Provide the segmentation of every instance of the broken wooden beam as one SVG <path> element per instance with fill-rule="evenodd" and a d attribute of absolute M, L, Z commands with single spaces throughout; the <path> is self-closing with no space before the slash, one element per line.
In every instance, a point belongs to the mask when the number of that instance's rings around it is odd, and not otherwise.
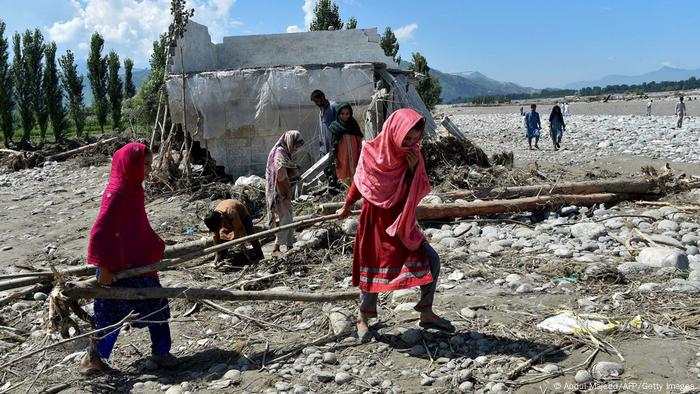
<path fill-rule="evenodd" d="M 441 124 L 449 133 L 453 135 L 457 138 L 463 141 L 467 141 L 467 139 L 463 133 L 459 129 L 451 120 L 448 116 L 445 116 L 442 121 Z"/>
<path fill-rule="evenodd" d="M 601 181 L 578 182 L 525 186 L 505 187 L 474 190 L 460 190 L 451 192 L 436 194 L 444 199 L 454 199 L 475 198 L 479 199 L 492 198 L 514 198 L 556 194 L 570 195 L 583 194 L 604 193 L 649 194 L 658 194 L 662 192 L 659 182 L 651 180 L 605 180 Z"/>
<path fill-rule="evenodd" d="M 359 296 L 359 291 L 355 290 L 329 293 L 308 293 L 285 291 L 233 291 L 213 289 L 193 288 L 135 288 L 113 287 L 102 287 L 91 285 L 68 283 L 63 290 L 63 295 L 72 298 L 95 299 L 93 298 L 108 299 L 137 300 L 148 299 L 180 299 L 203 300 L 248 301 L 288 301 L 311 302 L 327 302 L 347 300 L 356 300 Z"/>
<path fill-rule="evenodd" d="M 75 149 L 49 156 L 46 159 L 46 161 L 56 161 L 66 159 L 74 155 L 80 154 L 91 150 L 100 146 L 116 140 L 120 137 L 113 137 L 107 139 L 83 146 Z"/>
<path fill-rule="evenodd" d="M 475 216 L 486 216 L 495 214 L 536 211 L 546 207 L 558 205 L 584 205 L 588 206 L 600 203 L 612 203 L 635 198 L 639 196 L 635 194 L 598 193 L 586 195 L 547 195 L 514 199 L 506 199 L 479 201 L 473 201 L 465 203 L 419 204 L 416 212 L 417 220 L 428 220 Z M 320 205 L 320 213 L 324 214 L 336 211 L 342 207 L 343 203 L 328 203 Z"/>
<path fill-rule="evenodd" d="M 312 186 L 313 182 L 306 182 L 322 172 L 328 165 L 330 159 L 330 155 L 331 154 L 327 153 L 301 175 L 296 184 L 295 197 L 298 197 L 304 193 L 304 189 L 308 186 Z"/>
<path fill-rule="evenodd" d="M 334 214 L 300 221 L 277 227 L 251 235 L 199 250 L 194 251 L 188 254 L 174 258 L 168 259 L 164 259 L 157 263 L 145 266 L 130 269 L 119 272 L 114 275 L 117 280 L 125 278 L 144 274 L 155 271 L 160 271 L 171 268 L 173 266 L 187 262 L 199 257 L 225 250 L 237 245 L 266 237 L 277 233 L 284 230 L 291 229 L 301 226 L 335 220 L 339 218 L 339 214 Z M 96 283 L 94 278 L 87 282 Z M 354 215 L 359 212 L 353 212 Z"/>
<path fill-rule="evenodd" d="M 532 212 L 555 206 L 574 205 L 589 206 L 601 203 L 614 203 L 635 198 L 637 195 L 630 195 L 610 193 L 599 193 L 586 195 L 552 195 L 500 200 L 474 201 L 465 203 L 422 204 L 417 207 L 416 215 L 418 220 L 431 220 L 478 216 L 486 216 L 498 214 L 524 212 Z"/>

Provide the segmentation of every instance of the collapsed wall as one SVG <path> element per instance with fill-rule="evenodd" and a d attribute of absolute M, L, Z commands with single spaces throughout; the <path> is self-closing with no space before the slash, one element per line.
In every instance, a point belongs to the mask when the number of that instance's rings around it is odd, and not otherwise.
<path fill-rule="evenodd" d="M 308 168 L 319 159 L 319 110 L 310 100 L 310 92 L 321 89 L 331 101 L 352 103 L 356 117 L 367 138 L 372 138 L 378 133 L 385 118 L 397 108 L 411 107 L 427 117 L 427 133 L 433 136 L 436 125 L 412 84 L 412 73 L 401 70 L 381 49 L 376 29 L 364 29 L 250 36 L 225 37 L 221 44 L 214 44 L 205 26 L 190 21 L 184 35 L 170 51 L 166 84 L 171 120 L 185 129 L 229 175 L 235 177 L 252 174 L 264 176 L 267 155 L 284 131 L 296 129 L 302 133 L 306 143 L 295 159 L 304 168 Z"/>

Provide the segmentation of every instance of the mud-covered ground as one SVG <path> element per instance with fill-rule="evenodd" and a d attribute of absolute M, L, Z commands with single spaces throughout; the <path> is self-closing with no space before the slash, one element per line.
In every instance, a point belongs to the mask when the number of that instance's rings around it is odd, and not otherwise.
<path fill-rule="evenodd" d="M 353 338 L 356 301 L 316 304 L 285 302 L 215 302 L 221 308 L 186 300 L 171 301 L 173 353 L 183 360 L 182 366 L 170 371 L 157 368 L 151 361 L 147 330 L 123 330 L 109 363 L 121 373 L 84 380 L 76 369 L 86 342 L 80 339 L 36 354 L 0 370 L 0 392 L 33 393 L 62 384 L 67 392 L 157 392 L 342 393 L 491 392 L 685 392 L 700 389 L 700 310 L 699 193 L 688 191 L 663 197 L 661 206 L 631 201 L 612 206 L 562 207 L 542 212 L 421 224 L 443 263 L 434 310 L 452 321 L 458 331 L 449 334 L 419 329 L 413 308 L 418 290 L 382 294 L 379 320 L 372 326 L 379 334 L 371 343 L 361 344 Z M 0 275 L 47 269 L 47 250 L 60 270 L 84 264 L 89 231 L 97 213 L 109 170 L 109 161 L 73 159 L 17 172 L 3 171 L 0 177 Z M 330 292 L 350 289 L 353 231 L 352 222 L 321 225 L 297 233 L 299 247 L 282 259 L 215 268 L 210 257 L 193 260 L 178 269 L 160 273 L 163 286 L 316 292 Z M 455 187 L 504 186 L 593 179 L 640 178 L 641 165 L 666 163 L 640 154 L 625 158 L 614 151 L 586 163 L 550 151 L 535 157 L 504 143 L 494 145 L 469 135 L 490 156 L 505 150 L 515 150 L 515 168 L 446 167 L 433 173 L 439 192 Z M 201 218 L 228 189 L 236 195 L 233 185 L 219 184 L 195 194 L 155 194 L 146 203 L 151 224 L 169 244 L 207 237 Z M 0 306 L 0 365 L 60 340 L 43 329 L 48 313 L 47 287 Z M 572 335 L 537 328 L 544 320 L 563 312 L 575 314 L 581 327 Z M 700 175 L 696 164 L 670 163 L 675 174 Z M 297 209 L 306 212 L 321 199 L 300 201 Z M 501 115 L 503 128 L 511 128 L 510 115 Z M 626 123 L 608 116 L 609 128 Z M 77 319 L 82 332 L 90 331 L 88 324 Z M 602 333 L 595 331 L 597 321 L 606 326 Z M 0 292 L 0 299 L 14 291 Z M 91 312 L 88 300 L 82 306 Z"/>

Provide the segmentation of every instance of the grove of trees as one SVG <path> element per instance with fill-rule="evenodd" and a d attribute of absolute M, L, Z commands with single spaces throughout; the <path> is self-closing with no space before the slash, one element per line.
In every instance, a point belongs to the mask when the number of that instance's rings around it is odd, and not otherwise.
<path fill-rule="evenodd" d="M 60 56 L 55 42 L 46 42 L 41 31 L 37 29 L 13 34 L 11 44 L 6 34 L 6 24 L 0 19 L 0 128 L 3 134 L 3 145 L 9 149 L 15 136 L 20 136 L 18 143 L 21 149 L 31 147 L 32 137 L 41 144 L 46 141 L 46 131 L 50 130 L 56 142 L 62 142 L 70 130 L 78 138 L 88 137 L 86 127 L 89 117 L 94 118 L 93 126 L 98 126 L 103 132 L 109 115 L 111 128 L 118 130 L 122 121 L 122 109 L 124 100 L 136 96 L 136 89 L 133 79 L 133 60 L 124 59 L 124 82 L 121 78 L 119 56 L 113 51 L 106 56 L 102 55 L 105 40 L 97 33 L 93 34 L 87 63 L 88 77 L 94 102 L 91 108 L 86 108 L 84 93 L 84 76 L 79 73 L 74 54 L 70 49 Z"/>

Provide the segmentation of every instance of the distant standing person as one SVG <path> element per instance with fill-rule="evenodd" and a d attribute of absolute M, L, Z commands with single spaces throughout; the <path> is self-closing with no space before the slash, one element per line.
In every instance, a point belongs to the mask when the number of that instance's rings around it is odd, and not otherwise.
<path fill-rule="evenodd" d="M 353 116 L 353 111 L 350 103 L 341 103 L 337 108 L 338 117 L 330 126 L 331 136 L 331 165 L 335 168 L 336 178 L 349 187 L 352 182 L 358 162 L 362 145 L 363 134 L 356 119 Z"/>
<path fill-rule="evenodd" d="M 320 110 L 319 118 L 320 124 L 319 143 L 320 141 L 320 156 L 323 157 L 332 150 L 330 126 L 332 122 L 336 120 L 337 112 L 337 105 L 335 102 L 327 100 L 324 92 L 320 90 L 314 90 L 310 95 L 311 100 Z M 334 180 L 335 177 L 332 170 L 332 168 L 329 164 L 324 170 L 324 172 L 329 179 Z"/>
<path fill-rule="evenodd" d="M 647 116 L 651 116 L 651 115 L 653 100 L 650 99 L 647 103 L 646 106 L 646 114 Z"/>
<path fill-rule="evenodd" d="M 684 102 L 684 98 L 685 97 L 681 96 L 679 101 L 676 106 L 675 112 L 678 117 L 677 124 L 677 128 L 681 128 L 683 123 L 683 119 L 686 113 L 686 107 Z"/>
<path fill-rule="evenodd" d="M 523 116 L 524 114 L 524 110 L 523 106 L 520 106 L 519 111 L 520 109 L 520 116 Z"/>
<path fill-rule="evenodd" d="M 532 139 L 535 138 L 535 148 L 539 149 L 538 143 L 540 136 L 541 124 L 539 115 L 536 111 L 536 105 L 532 103 L 531 107 L 531 111 L 526 114 L 525 117 L 526 135 L 528 142 L 530 151 L 532 148 Z"/>
<path fill-rule="evenodd" d="M 568 116 L 569 114 L 569 106 L 568 102 L 564 102 L 563 109 L 563 114 L 564 116 Z"/>
<path fill-rule="evenodd" d="M 565 127 L 563 115 L 560 106 L 554 106 L 551 113 L 549 118 L 550 128 L 550 133 L 555 150 L 559 149 Z"/>

